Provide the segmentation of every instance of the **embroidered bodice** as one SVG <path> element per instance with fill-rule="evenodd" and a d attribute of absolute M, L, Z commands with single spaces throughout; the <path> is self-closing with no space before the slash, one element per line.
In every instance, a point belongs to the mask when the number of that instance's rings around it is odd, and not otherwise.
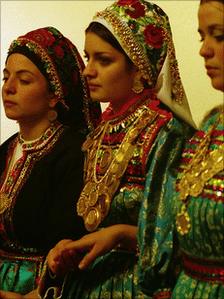
<path fill-rule="evenodd" d="M 7 154 L 5 169 L 0 178 L 0 236 L 2 240 L 4 240 L 6 248 L 17 249 L 20 245 L 16 243 L 14 233 L 13 214 L 18 194 L 27 180 L 35 164 L 39 160 L 50 151 L 59 137 L 63 133 L 63 128 L 61 124 L 57 123 L 47 129 L 43 135 L 38 139 L 32 142 L 25 142 L 18 134 L 10 143 Z M 12 160 L 17 154 L 19 150 L 19 158 L 12 163 Z"/>
<path fill-rule="evenodd" d="M 108 117 L 107 111 L 105 117 L 102 122 L 93 134 L 84 142 L 83 149 L 87 153 L 85 165 L 85 186 L 79 200 L 77 207 L 78 214 L 84 218 L 86 228 L 91 231 L 96 229 L 97 227 L 108 214 L 114 194 L 119 190 L 136 188 L 143 190 L 145 185 L 146 165 L 149 153 L 157 133 L 161 126 L 171 118 L 170 114 L 158 108 L 159 101 L 147 97 L 143 100 L 136 103 L 120 116 L 114 117 Z"/>

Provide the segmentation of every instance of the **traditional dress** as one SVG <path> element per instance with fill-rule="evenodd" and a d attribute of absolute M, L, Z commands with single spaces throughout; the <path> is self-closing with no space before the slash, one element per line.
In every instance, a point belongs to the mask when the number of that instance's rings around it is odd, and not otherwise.
<path fill-rule="evenodd" d="M 95 134 L 85 142 L 84 146 L 88 154 L 86 163 L 91 170 L 87 172 L 86 184 L 78 205 L 78 211 L 82 214 L 86 213 L 85 223 L 92 231 L 100 218 L 101 222 L 99 229 L 115 224 L 121 223 L 134 225 L 138 225 L 138 214 L 143 198 L 146 178 L 151 182 L 147 190 L 149 201 L 151 197 L 159 198 L 163 196 L 163 186 L 167 178 L 167 171 L 180 153 L 189 128 L 184 126 L 168 112 L 160 108 L 158 100 L 146 99 L 135 107 L 131 106 L 122 115 L 108 120 L 108 115 Z M 117 249 L 97 259 L 87 271 L 71 274 L 64 287 L 65 291 L 62 298 L 117 298 L 151 298 L 139 291 L 137 283 L 137 258 L 136 253 Z M 88 203 L 85 196 L 85 192 L 89 194 Z M 88 176 L 91 172 L 92 176 Z"/>
<path fill-rule="evenodd" d="M 147 229 L 142 230 L 140 240 L 145 240 L 142 248 L 141 283 L 145 292 L 152 295 L 155 291 L 157 298 L 188 299 L 219 299 L 224 298 L 224 179 L 224 118 L 223 111 L 215 111 L 207 118 L 202 127 L 186 145 L 178 172 L 177 182 L 171 177 L 166 189 L 167 197 L 160 205 L 160 209 L 167 209 L 165 216 L 161 214 L 153 221 L 146 224 L 150 213 L 150 204 L 143 205 L 141 225 L 143 229 L 147 225 Z M 171 295 L 170 288 L 170 273 L 169 269 L 176 260 L 172 258 L 174 249 L 173 242 L 178 238 L 179 254 L 182 260 L 182 265 L 180 274 Z M 176 193 L 172 189 L 175 185 Z"/>
<path fill-rule="evenodd" d="M 148 98 L 146 91 L 144 99 L 134 98 L 120 115 L 115 116 L 107 109 L 103 114 L 103 120 L 100 126 L 88 137 L 83 146 L 87 153 L 85 186 L 78 203 L 78 213 L 85 216 L 85 224 L 88 230 L 102 229 L 108 226 L 121 223 L 134 225 L 138 225 L 138 213 L 143 200 L 144 192 L 146 192 L 149 199 L 154 197 L 158 199 L 164 196 L 163 186 L 166 182 L 168 175 L 168 170 L 179 156 L 182 150 L 184 140 L 189 136 L 189 127 L 173 117 L 172 113 L 161 108 L 159 100 L 154 97 Z M 75 298 L 79 299 L 86 298 L 152 298 L 140 291 L 138 286 L 137 271 L 137 263 L 138 257 L 135 252 L 117 248 L 105 255 L 96 259 L 93 265 L 85 271 L 75 271 L 67 276 L 66 281 L 62 288 L 64 291 L 61 298 Z M 60 296 L 61 292 L 54 285 L 54 280 L 45 298 L 51 298 L 51 289 L 55 289 L 55 297 Z M 145 190 L 146 179 L 150 180 L 150 186 Z"/>
<path fill-rule="evenodd" d="M 83 183 L 83 154 L 81 150 L 81 146 L 87 134 L 91 131 L 99 117 L 100 111 L 98 104 L 91 103 L 88 99 L 88 95 L 85 81 L 82 75 L 84 65 L 75 46 L 56 29 L 52 27 L 47 27 L 31 31 L 12 42 L 9 49 L 8 57 L 14 53 L 19 53 L 30 59 L 38 68 L 47 80 L 50 90 L 58 101 L 56 108 L 58 116 L 57 120 L 52 121 L 49 127 L 39 139 L 32 141 L 25 141 L 19 132 L 3 143 L 0 148 L 0 289 L 25 294 L 35 289 L 39 279 L 45 256 L 54 245 L 63 238 L 80 238 L 86 231 L 81 219 L 75 211 L 75 205 L 80 193 Z"/>
<path fill-rule="evenodd" d="M 184 142 L 190 131 L 188 124 L 178 119 L 167 106 L 175 107 L 176 114 L 180 115 L 184 114 L 187 122 L 193 123 L 179 74 L 168 17 L 160 7 L 147 1 L 139 0 L 119 0 L 101 12 L 96 13 L 93 21 L 103 26 L 112 33 L 140 73 L 137 89 L 132 89 L 137 95 L 131 99 L 122 99 L 118 102 L 123 104 L 119 109 L 119 113 L 115 113 L 111 104 L 103 114 L 101 123 L 86 140 L 83 146 L 85 154 L 85 184 L 77 204 L 78 215 L 82 216 L 87 230 L 91 232 L 116 224 L 138 225 L 139 211 L 145 195 L 149 202 L 159 202 L 164 196 L 164 189 L 168 176 L 168 170 L 180 155 Z M 134 251 L 116 247 L 105 255 L 98 257 L 88 269 L 84 271 L 75 270 L 67 275 L 63 284 L 58 277 L 54 278 L 46 268 L 40 284 L 39 291 L 42 298 L 85 299 L 103 299 L 152 298 L 140 290 L 138 283 L 137 267 L 138 257 Z"/>
<path fill-rule="evenodd" d="M 85 230 L 80 217 L 76 216 L 73 210 L 74 204 L 74 200 L 78 198 L 82 185 L 83 154 L 81 152 L 81 146 L 85 136 L 64 126 L 58 125 L 48 129 L 40 139 L 32 143 L 20 143 L 18 135 L 13 136 L 0 147 L 0 175 L 1 175 L 0 186 L 0 289 L 25 294 L 36 288 L 45 256 L 52 247 L 63 238 L 78 238 L 84 234 Z M 19 154 L 17 161 L 13 163 L 14 167 L 7 172 L 11 159 Z"/>

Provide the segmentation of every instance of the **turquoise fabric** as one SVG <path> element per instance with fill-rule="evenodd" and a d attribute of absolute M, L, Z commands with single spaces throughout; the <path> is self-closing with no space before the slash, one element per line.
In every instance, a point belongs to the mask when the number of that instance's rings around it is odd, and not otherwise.
<path fill-rule="evenodd" d="M 201 259 L 206 259 L 208 262 L 213 261 L 221 264 L 224 270 L 224 195 L 223 191 L 224 187 L 224 171 L 222 171 L 207 182 L 204 188 L 208 188 L 209 185 L 213 186 L 211 195 L 217 191 L 217 179 L 222 180 L 222 196 L 220 196 L 220 200 L 215 200 L 211 198 L 200 195 L 197 197 L 190 197 L 189 201 L 188 210 L 189 215 L 192 222 L 192 228 L 187 235 L 182 236 L 178 235 L 181 250 L 185 252 L 189 255 Z M 182 271 L 173 292 L 172 299 L 224 299 L 224 280 L 219 283 L 211 282 L 211 283 L 192 278 L 183 271 Z M 220 144 L 223 144 L 224 138 L 224 128 L 223 117 L 214 129 L 214 133 L 213 140 L 210 145 L 210 149 L 213 150 L 218 149 Z M 219 114 L 212 115 L 203 126 L 203 130 L 206 131 L 214 124 L 219 116 Z M 179 204 L 180 200 L 176 202 Z"/>
<path fill-rule="evenodd" d="M 168 176 L 168 170 L 179 156 L 182 149 L 183 140 L 186 138 L 186 132 L 184 126 L 177 120 L 173 118 L 161 129 L 148 153 L 147 160 L 147 175 L 148 183 L 146 189 L 141 189 L 129 183 L 128 188 L 120 188 L 112 202 L 110 212 L 100 227 L 104 227 L 118 223 L 123 223 L 137 225 L 138 223 L 139 212 L 144 196 L 148 198 L 148 201 L 152 203 L 153 209 L 157 209 L 156 204 L 164 195 L 164 189 L 163 187 L 167 180 Z M 121 298 L 126 299 L 130 298 L 147 299 L 151 298 L 151 296 L 142 292 L 138 284 L 138 272 L 137 268 L 138 260 L 134 253 L 119 251 L 113 251 L 101 257 L 96 259 L 95 263 L 85 272 L 78 272 L 71 273 L 66 282 L 62 296 L 63 299 L 108 299 L 117 299 Z"/>
<path fill-rule="evenodd" d="M 173 288 L 171 299 L 224 299 L 224 284 L 220 282 L 207 282 L 198 277 L 194 278 L 189 274 L 178 264 L 179 260 L 179 255 L 183 252 L 193 258 L 220 265 L 224 268 L 224 217 L 223 184 L 224 174 L 223 170 L 207 181 L 201 194 L 196 197 L 189 196 L 188 205 L 187 210 L 191 220 L 191 228 L 189 232 L 183 236 L 177 233 L 175 224 L 177 211 L 180 211 L 182 204 L 175 186 L 177 174 L 173 171 L 170 175 L 164 187 L 166 195 L 157 205 L 157 214 L 154 218 L 152 203 L 145 194 L 140 217 L 139 241 L 141 245 L 141 251 L 139 263 L 139 268 L 140 284 L 143 291 L 152 295 Z M 223 142 L 224 125 L 223 118 L 219 119 L 219 123 L 216 124 L 219 114 L 215 113 L 210 116 L 204 124 L 202 130 L 206 132 L 215 124 L 213 130 L 212 137 L 209 147 L 209 151 L 217 149 Z M 195 135 L 186 146 L 185 150 L 185 154 L 194 152 L 197 148 L 196 142 L 199 138 Z M 175 271 L 180 273 L 175 283 Z M 146 184 L 150 185 L 149 179 Z"/>
<path fill-rule="evenodd" d="M 12 225 L 9 225 L 9 217 L 10 213 L 6 213 L 0 217 L 0 289 L 6 291 L 18 292 L 24 294 L 31 292 L 37 285 L 36 278 L 40 277 L 41 267 L 40 262 L 54 245 L 62 238 L 79 238 L 83 235 L 85 231 L 80 219 L 74 214 L 73 209 L 74 205 L 80 191 L 82 183 L 82 161 L 81 145 L 83 138 L 79 132 L 75 133 L 70 129 L 65 129 L 56 144 L 48 155 L 43 154 L 43 158 L 34 165 L 30 176 L 18 196 L 18 201 L 16 201 L 15 208 L 10 210 L 13 217 Z M 10 145 L 11 139 L 0 147 L 0 172 L 5 167 L 1 167 L 3 162 L 7 160 L 7 151 Z M 63 178 L 60 176 L 63 172 Z"/>
<path fill-rule="evenodd" d="M 0 257 L 0 289 L 5 290 L 17 292 L 21 294 L 25 294 L 31 290 L 32 290 L 36 288 L 37 283 L 36 279 L 38 274 L 38 267 L 36 263 L 31 261 L 17 260 L 13 262 L 11 261 L 13 260 L 5 259 Z"/>

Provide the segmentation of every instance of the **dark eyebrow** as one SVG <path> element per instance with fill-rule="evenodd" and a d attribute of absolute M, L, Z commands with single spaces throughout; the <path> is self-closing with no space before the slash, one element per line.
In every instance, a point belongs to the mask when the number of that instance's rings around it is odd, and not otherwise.
<path fill-rule="evenodd" d="M 95 57 L 96 56 L 105 55 L 111 55 L 111 53 L 107 51 L 98 51 L 94 52 Z M 85 49 L 84 52 L 84 54 L 88 55 L 88 53 Z"/>
<path fill-rule="evenodd" d="M 33 75 L 31 76 L 35 76 L 31 71 L 24 69 L 22 69 L 18 71 L 17 70 L 16 74 L 20 74 L 27 73 Z M 8 73 L 9 74 L 10 73 L 8 69 L 6 68 L 4 68 L 3 71 L 4 73 Z"/>
<path fill-rule="evenodd" d="M 217 29 L 224 30 L 224 26 L 220 24 L 214 24 L 209 26 L 208 25 L 208 29 L 211 33 L 212 32 Z M 199 27 L 198 30 L 199 31 L 197 32 L 202 33 L 202 29 L 201 31 Z"/>

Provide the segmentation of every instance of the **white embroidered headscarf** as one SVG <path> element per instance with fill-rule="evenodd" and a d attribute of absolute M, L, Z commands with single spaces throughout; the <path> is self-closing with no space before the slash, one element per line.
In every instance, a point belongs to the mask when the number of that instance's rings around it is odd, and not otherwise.
<path fill-rule="evenodd" d="M 96 13 L 93 20 L 103 25 L 113 34 L 129 57 L 142 74 L 142 78 L 146 81 L 149 88 L 155 89 L 158 98 L 174 112 L 177 116 L 181 118 L 192 126 L 196 127 L 192 117 L 190 109 L 184 89 L 181 81 L 173 43 L 172 34 L 168 17 L 162 9 L 155 4 L 142 0 L 120 0 L 115 2 L 104 10 Z"/>

